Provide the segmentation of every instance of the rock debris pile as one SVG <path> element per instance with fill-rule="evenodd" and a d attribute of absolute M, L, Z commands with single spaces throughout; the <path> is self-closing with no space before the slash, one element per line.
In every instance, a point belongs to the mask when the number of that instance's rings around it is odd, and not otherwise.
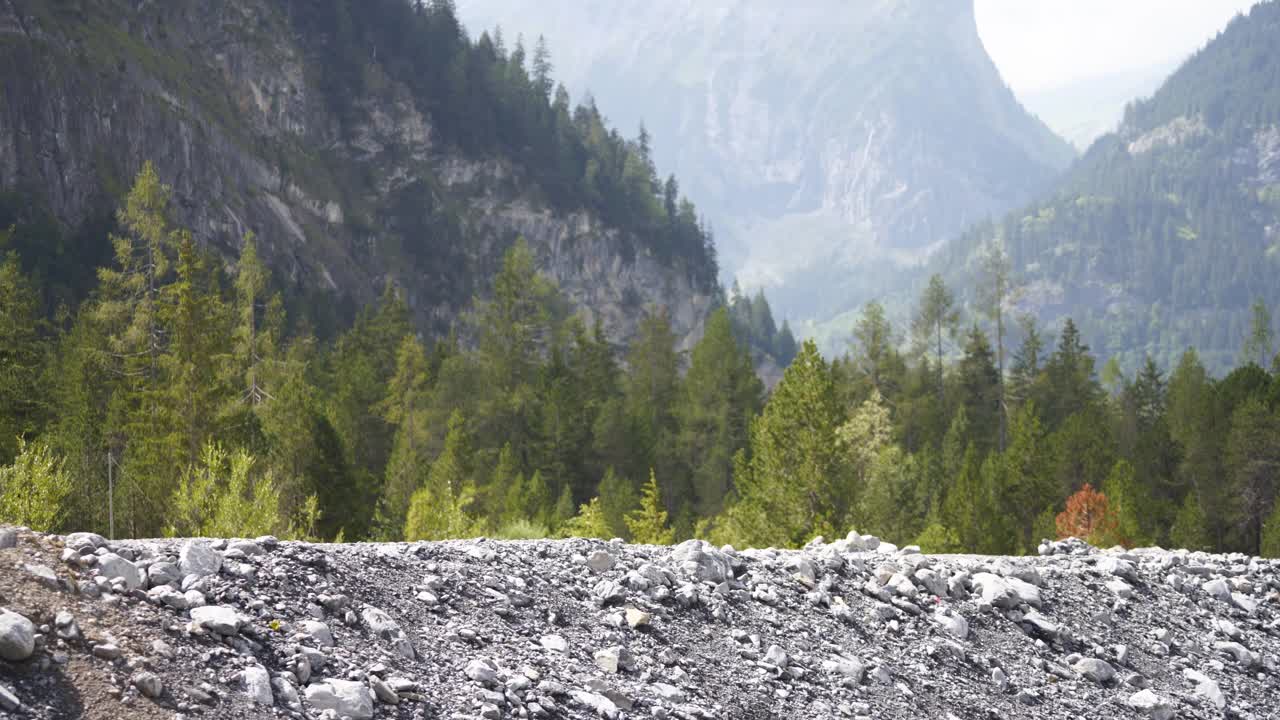
<path fill-rule="evenodd" d="M 1075 540 L 1042 544 L 1039 557 L 930 556 L 854 533 L 830 544 L 819 538 L 801 550 L 732 550 L 692 540 L 670 548 L 588 540 L 323 545 L 274 540 L 141 540 L 110 542 L 95 534 L 44 535 L 23 530 L 0 535 L 0 613 L 0 714 L 14 717 L 193 718 L 726 718 L 946 718 L 1275 718 L 1280 709 L 1280 562 L 1250 557 L 1152 549 L 1101 551 Z"/>

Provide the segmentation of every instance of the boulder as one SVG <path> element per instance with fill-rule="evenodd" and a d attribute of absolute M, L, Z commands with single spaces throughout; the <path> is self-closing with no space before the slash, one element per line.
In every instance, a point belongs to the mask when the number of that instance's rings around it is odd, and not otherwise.
<path fill-rule="evenodd" d="M 122 578 L 129 590 L 137 589 L 143 586 L 143 574 L 134 563 L 114 553 L 108 553 L 98 557 L 98 572 L 109 579 Z"/>
<path fill-rule="evenodd" d="M 372 693 L 364 684 L 353 681 L 337 679 L 328 679 L 312 684 L 305 689 L 305 697 L 308 704 L 318 711 L 332 710 L 339 716 L 345 716 L 355 720 L 369 720 L 373 717 L 374 709 Z"/>
<path fill-rule="evenodd" d="M 402 629 L 387 613 L 373 606 L 367 606 L 361 614 L 362 619 L 372 633 L 391 644 L 394 651 L 403 658 L 414 659 L 416 654 L 412 644 Z"/>
<path fill-rule="evenodd" d="M 673 548 L 669 557 L 681 575 L 697 580 L 718 583 L 733 577 L 732 563 L 726 554 L 703 540 L 693 539 L 681 543 Z"/>
<path fill-rule="evenodd" d="M 270 676 L 267 670 L 259 664 L 253 664 L 241 671 L 241 679 L 246 694 L 254 704 L 270 706 L 274 704 L 274 699 Z"/>
<path fill-rule="evenodd" d="M 0 608 L 0 658 L 13 662 L 26 660 L 33 654 L 35 645 L 34 640 L 36 629 L 33 623 L 23 616 L 4 608 Z"/>
<path fill-rule="evenodd" d="M 191 609 L 190 614 L 193 624 L 216 633 L 229 636 L 237 634 L 247 620 L 233 608 L 228 606 L 204 606 Z"/>
<path fill-rule="evenodd" d="M 200 577 L 215 575 L 220 571 L 224 559 L 222 554 L 205 541 L 192 539 L 183 543 L 179 552 L 179 565 L 183 574 Z"/>

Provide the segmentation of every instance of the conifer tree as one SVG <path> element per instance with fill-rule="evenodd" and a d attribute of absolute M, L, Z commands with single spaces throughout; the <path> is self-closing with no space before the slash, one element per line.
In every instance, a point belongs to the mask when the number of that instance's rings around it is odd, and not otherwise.
<path fill-rule="evenodd" d="M 656 479 L 651 470 L 649 480 L 644 484 L 639 507 L 627 515 L 625 520 L 632 542 L 642 544 L 671 545 L 675 540 L 675 534 L 668 526 L 668 515 L 662 502 Z"/>
<path fill-rule="evenodd" d="M 162 309 L 162 290 L 171 280 L 173 254 L 189 235 L 170 226 L 167 215 L 170 189 L 162 184 L 152 164 L 145 163 L 118 216 L 124 235 L 110 237 L 115 253 L 114 267 L 99 269 L 99 299 L 93 312 L 105 335 L 105 352 L 118 383 L 110 399 L 107 422 L 110 449 L 122 468 L 115 499 L 117 526 L 133 536 L 156 535 L 162 528 L 165 501 L 173 490 L 173 468 L 180 465 L 171 404 L 167 402 L 163 363 L 168 344 Z"/>
<path fill-rule="evenodd" d="M 1209 551 L 1215 546 L 1208 529 L 1208 518 L 1194 488 L 1184 499 L 1169 532 L 1169 542 L 1174 547 L 1191 550 Z"/>
<path fill-rule="evenodd" d="M 719 533 L 732 542 L 760 546 L 799 546 L 821 532 L 831 536 L 850 522 L 849 512 L 853 501 L 844 454 L 836 442 L 836 429 L 843 418 L 836 403 L 831 372 L 812 341 L 806 341 L 759 417 L 751 424 L 749 458 L 741 451 L 735 461 L 734 479 L 739 496 L 736 504 L 728 509 Z"/>
<path fill-rule="evenodd" d="M 0 466 L 8 462 L 18 454 L 18 438 L 33 435 L 44 425 L 47 408 L 41 406 L 47 398 L 41 376 L 41 367 L 48 354 L 39 331 L 43 324 L 40 318 L 36 290 L 22 271 L 17 254 L 9 251 L 0 263 Z M 4 248 L 6 232 L 0 230 L 0 249 Z"/>
<path fill-rule="evenodd" d="M 936 391 L 941 402 L 944 393 L 943 372 L 944 335 L 949 338 L 954 338 L 959 331 L 959 313 L 955 306 L 955 297 L 940 275 L 934 273 L 922 295 L 912 325 L 912 334 L 917 354 L 926 354 L 931 348 L 935 353 L 935 367 L 937 374 L 937 382 Z"/>
<path fill-rule="evenodd" d="M 593 497 L 588 503 L 581 505 L 577 514 L 561 524 L 559 531 L 560 537 L 569 537 L 611 539 L 613 534 L 606 518 L 599 497 Z"/>
<path fill-rule="evenodd" d="M 379 534 L 386 539 L 396 538 L 404 526 L 410 500 L 413 494 L 427 479 L 427 470 L 430 466 L 426 409 L 429 391 L 428 365 L 425 350 L 415 336 L 409 334 L 401 341 L 397 355 L 396 370 L 381 405 L 383 418 L 396 429 L 391 456 L 387 462 L 385 483 L 379 508 Z"/>
<path fill-rule="evenodd" d="M 708 318 L 702 338 L 693 350 L 690 365 L 680 389 L 675 414 L 679 433 L 677 440 L 680 466 L 690 477 L 692 509 L 698 516 L 707 517 L 718 514 L 732 485 L 733 453 L 746 444 L 750 419 L 757 412 L 762 389 L 745 348 L 740 348 L 734 337 L 727 309 L 719 308 Z"/>

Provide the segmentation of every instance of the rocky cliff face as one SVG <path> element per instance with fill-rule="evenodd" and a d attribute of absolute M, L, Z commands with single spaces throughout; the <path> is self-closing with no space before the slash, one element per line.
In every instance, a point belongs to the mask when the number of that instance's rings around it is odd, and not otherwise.
<path fill-rule="evenodd" d="M 273 268 L 288 285 L 322 303 L 361 304 L 375 298 L 388 279 L 403 286 L 422 330 L 442 333 L 473 296 L 483 293 L 502 253 L 519 234 L 527 239 L 545 269 L 580 307 L 605 318 L 607 334 L 619 344 L 630 338 L 644 306 L 669 307 L 679 335 L 693 341 L 716 290 L 638 249 L 636 243 L 587 215 L 548 212 L 519 166 L 506 159 L 463 157 L 435 134 L 429 113 L 402 88 L 387 80 L 367 96 L 353 99 L 353 119 L 341 124 L 317 89 L 317 75 L 286 17 L 293 4 L 266 0 L 194 1 L 175 4 L 122 0 L 100 3 L 5 0 L 0 13 L 0 189 L 16 191 L 46 206 L 69 229 L 111 210 L 144 160 L 151 160 L 174 193 L 175 219 L 233 262 L 245 231 L 254 231 Z"/>
<path fill-rule="evenodd" d="M 508 43 L 520 31 L 528 45 L 540 33 L 549 39 L 558 71 L 574 93 L 591 92 L 602 110 L 625 130 L 645 125 L 666 142 L 655 150 L 660 170 L 673 170 L 719 231 L 724 268 L 750 286 L 764 285 L 792 318 L 835 315 L 878 282 L 869 268 L 909 260 L 978 219 L 1020 204 L 1071 160 L 1073 150 L 1020 107 L 981 46 L 970 0 L 778 3 L 770 1 L 627 0 L 616 2 L 461 0 L 458 12 L 474 33 L 501 25 Z"/>
<path fill-rule="evenodd" d="M 328 545 L 258 540 L 110 541 L 88 533 L 54 536 L 0 528 L 0 710 L 18 717 L 153 718 L 169 717 L 302 718 L 839 718 L 1270 718 L 1280 691 L 1280 564 L 1264 559 L 1162 550 L 1099 551 L 1080 542 L 1044 543 L 1039 558 L 927 556 L 854 533 L 833 543 L 816 541 L 798 551 L 716 549 L 695 539 L 671 548 L 589 540 Z"/>

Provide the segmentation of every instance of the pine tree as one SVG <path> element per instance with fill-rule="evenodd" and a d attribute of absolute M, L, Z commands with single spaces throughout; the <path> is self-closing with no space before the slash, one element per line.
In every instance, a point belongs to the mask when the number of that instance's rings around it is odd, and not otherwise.
<path fill-rule="evenodd" d="M 740 451 L 735 460 L 734 479 L 739 497 L 737 503 L 727 510 L 719 534 L 733 542 L 758 546 L 799 546 L 818 533 L 833 534 L 849 524 L 853 498 L 843 451 L 837 445 L 835 434 L 842 418 L 836 402 L 831 372 L 812 341 L 805 341 L 796 359 L 786 371 L 760 416 L 753 421 L 750 433 L 750 458 Z"/>
<path fill-rule="evenodd" d="M 1260 367 L 1267 368 L 1273 356 L 1273 336 L 1271 315 L 1264 300 L 1260 298 L 1255 300 L 1251 307 L 1250 328 L 1240 351 L 1240 363 L 1254 363 Z"/>
<path fill-rule="evenodd" d="M 959 313 L 955 306 L 955 298 L 939 274 L 935 274 L 929 279 L 929 284 L 923 293 L 912 326 L 912 333 L 917 353 L 924 354 L 931 348 L 936 352 L 937 392 L 940 402 L 944 394 L 943 371 L 944 336 L 954 339 L 959 329 Z"/>
<path fill-rule="evenodd" d="M 580 506 L 578 514 L 562 523 L 559 530 L 559 536 L 564 537 L 610 539 L 613 535 L 609 524 L 604 514 L 599 497 L 594 497 L 587 503 Z"/>
<path fill-rule="evenodd" d="M 668 526 L 667 520 L 668 516 L 660 496 L 656 478 L 651 470 L 649 479 L 642 488 L 642 493 L 639 507 L 627 515 L 625 520 L 632 542 L 640 544 L 671 545 L 675 540 L 675 534 Z"/>
<path fill-rule="evenodd" d="M 167 401 L 163 362 L 168 346 L 162 307 L 162 290 L 171 280 L 173 253 L 190 238 L 186 232 L 172 228 L 167 218 L 170 189 L 161 184 L 153 165 L 145 163 L 118 216 L 125 235 L 110 237 L 115 253 L 115 267 L 99 269 L 99 299 L 92 312 L 105 333 L 105 353 L 119 382 L 110 399 L 107 422 L 108 443 L 121 468 L 115 501 L 117 525 L 133 537 L 159 534 L 163 523 L 164 501 L 173 491 L 173 468 L 178 466 L 181 455 L 171 404 Z"/>
<path fill-rule="evenodd" d="M 1133 466 L 1123 459 L 1115 464 L 1102 489 L 1108 499 L 1109 507 L 1115 521 L 1115 536 L 1103 544 L 1111 545 L 1120 544 L 1130 548 L 1151 545 L 1151 534 L 1143 520 L 1150 515 L 1145 510 L 1150 507 L 1151 500 L 1137 483 Z"/>
<path fill-rule="evenodd" d="M 1262 557 L 1273 558 L 1280 558 L 1280 503 L 1278 501 L 1263 526 L 1259 553 Z"/>
<path fill-rule="evenodd" d="M 669 485 L 677 474 L 674 468 L 676 424 L 675 415 L 679 385 L 679 359 L 676 349 L 676 340 L 666 309 L 648 312 L 641 321 L 637 337 L 633 342 L 627 356 L 629 371 L 624 382 L 624 390 L 627 421 L 631 426 L 630 443 L 634 446 L 633 465 L 615 468 L 621 473 L 630 476 L 640 476 L 652 467 L 664 481 L 664 493 L 671 497 L 673 488 Z"/>
<path fill-rule="evenodd" d="M 386 540 L 397 538 L 405 523 L 408 507 L 413 494 L 426 480 L 429 454 L 426 407 L 429 391 L 428 365 L 425 350 L 414 335 L 406 335 L 400 344 L 397 356 L 396 370 L 381 405 L 383 419 L 396 429 L 391 456 L 387 464 L 384 488 L 381 497 L 377 522 L 379 533 Z"/>
<path fill-rule="evenodd" d="M 854 336 L 858 366 L 873 386 L 880 390 L 882 394 L 890 394 L 891 388 L 886 384 L 891 366 L 896 359 L 895 344 L 892 328 L 886 317 L 883 306 L 879 302 L 873 301 L 866 304 L 854 330 Z"/>
<path fill-rule="evenodd" d="M 998 440 L 998 448 L 1003 451 L 1006 444 L 1007 404 L 1005 397 L 1005 305 L 1013 300 L 1016 290 L 1011 263 L 1002 242 L 989 242 L 985 249 L 982 261 L 983 281 L 979 288 L 979 303 L 983 313 L 992 322 L 996 344 Z"/>
<path fill-rule="evenodd" d="M 680 389 L 675 413 L 678 430 L 677 445 L 681 469 L 691 478 L 692 510 L 702 518 L 719 514 L 732 484 L 732 458 L 737 449 L 745 445 L 751 417 L 758 411 L 762 387 L 755 374 L 747 350 L 739 346 L 734 337 L 727 309 L 719 308 L 708 318 L 702 338 L 693 350 L 690 365 Z"/>
<path fill-rule="evenodd" d="M 958 367 L 959 385 L 958 392 L 959 400 L 964 407 L 969 431 L 969 440 L 975 443 L 979 451 L 983 455 L 997 445 L 1000 429 L 999 416 L 999 372 L 995 365 L 990 345 L 985 335 L 975 324 L 971 329 L 967 337 L 963 356 Z"/>
<path fill-rule="evenodd" d="M 222 351 L 229 345 L 225 310 L 216 281 L 206 267 L 206 260 L 188 235 L 179 241 L 174 280 L 160 290 L 161 306 L 159 312 L 168 346 L 160 360 L 177 464 L 182 467 L 197 461 L 206 442 L 221 432 L 218 417 L 229 388 L 221 383 L 227 376 L 217 362 Z"/>
<path fill-rule="evenodd" d="M 1170 529 L 1169 538 L 1171 545 L 1176 548 L 1182 548 L 1195 551 L 1209 551 L 1215 546 L 1209 533 L 1206 514 L 1196 492 L 1192 491 L 1187 494 Z"/>
<path fill-rule="evenodd" d="M 22 271 L 17 254 L 10 251 L 0 263 L 0 465 L 8 462 L 19 453 L 18 438 L 33 435 L 44 426 L 47 409 L 42 406 L 47 396 L 42 381 L 41 368 L 47 357 L 47 349 L 40 333 L 43 324 L 40 318 L 36 289 Z M 0 231 L 0 248 L 4 245 L 5 232 Z"/>
<path fill-rule="evenodd" d="M 626 515 L 636 507 L 638 501 L 634 485 L 630 480 L 619 475 L 610 468 L 600 482 L 595 497 L 609 530 L 609 537 L 627 537 Z"/>
<path fill-rule="evenodd" d="M 1232 416 L 1230 433 L 1227 440 L 1227 469 L 1234 502 L 1229 511 L 1238 529 L 1232 546 L 1244 552 L 1256 553 L 1260 547 L 1263 525 L 1268 509 L 1274 505 L 1277 494 L 1277 479 L 1280 475 L 1280 419 L 1259 399 L 1249 398 L 1239 406 Z"/>

